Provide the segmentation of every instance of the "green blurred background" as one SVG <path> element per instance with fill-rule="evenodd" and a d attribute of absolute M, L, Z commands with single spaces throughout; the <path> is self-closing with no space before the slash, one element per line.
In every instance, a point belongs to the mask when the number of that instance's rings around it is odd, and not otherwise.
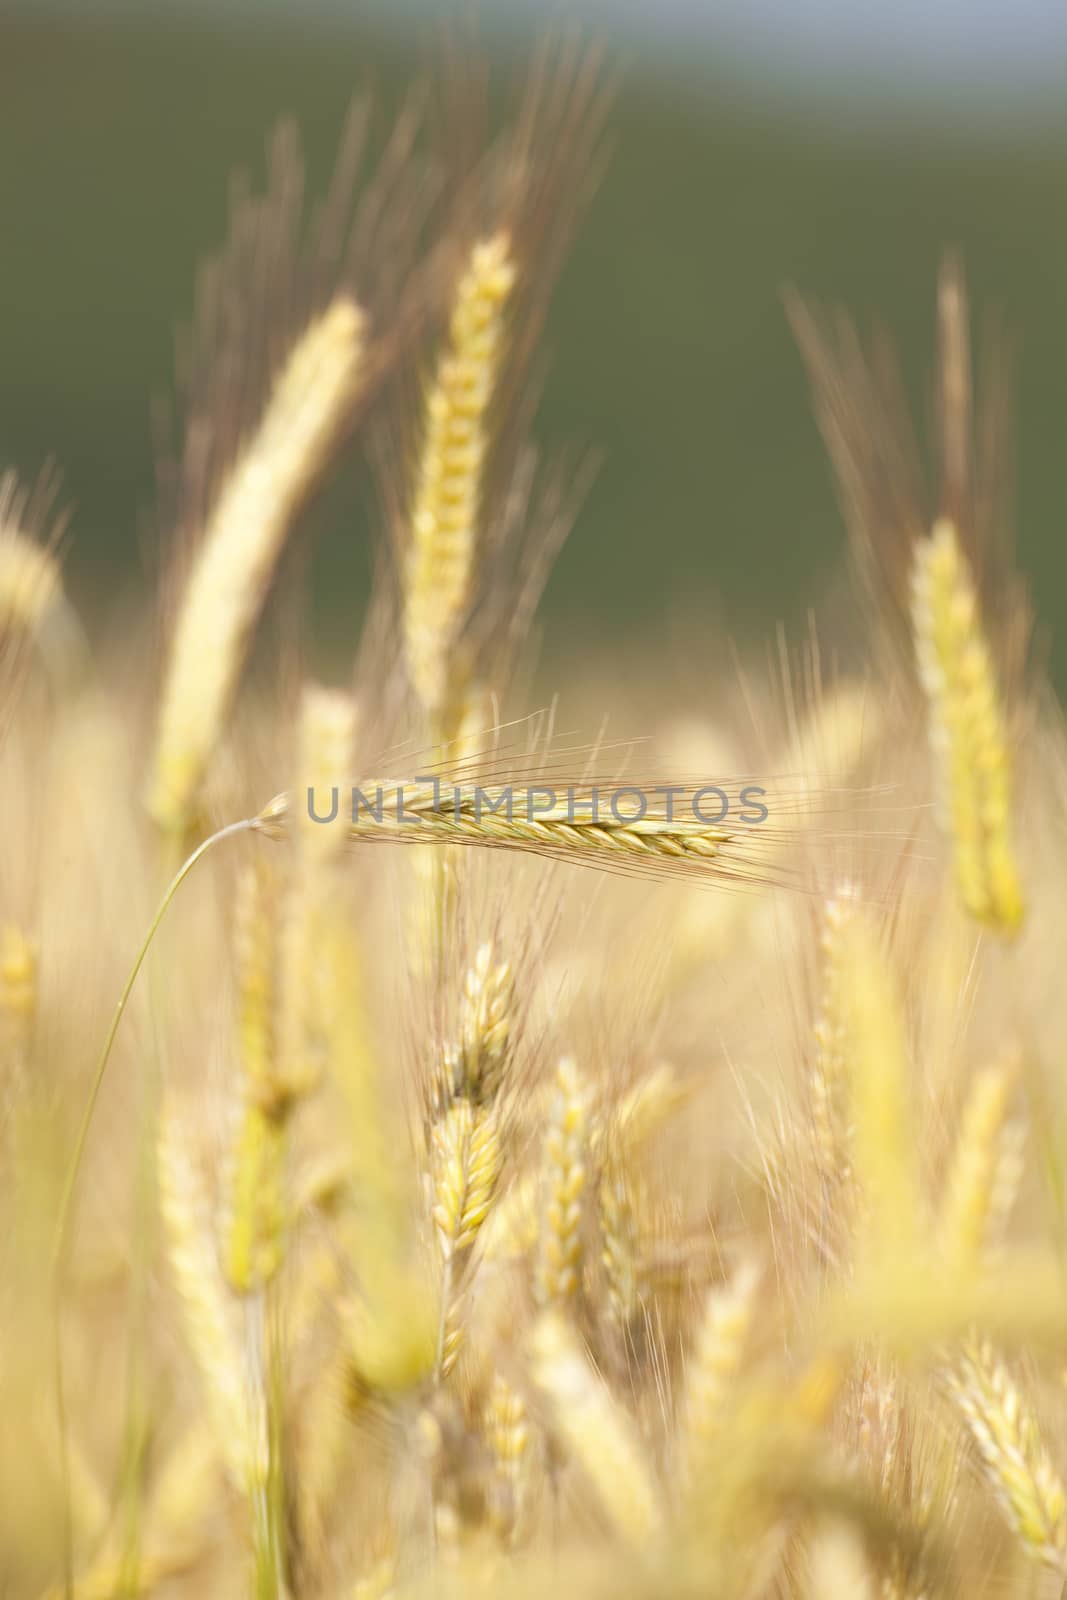
<path fill-rule="evenodd" d="M 976 303 L 996 308 L 1020 338 L 1018 505 L 1021 560 L 1032 578 L 1058 681 L 1067 686 L 1067 638 L 1056 637 L 1065 570 L 1063 426 L 1067 411 L 1067 76 L 1062 27 L 1041 33 L 1042 7 L 1005 11 L 1005 48 L 972 61 L 944 28 L 935 40 L 834 35 L 834 4 L 793 8 L 784 36 L 775 38 L 773 7 L 758 5 L 763 33 L 745 36 L 737 6 L 715 19 L 690 0 L 633 26 L 630 6 L 600 4 L 587 19 L 614 46 L 625 73 L 613 116 L 614 158 L 559 288 L 547 336 L 551 365 L 539 432 L 547 443 L 594 446 L 605 463 L 546 595 L 549 640 L 626 629 L 654 637 L 670 614 L 700 612 L 743 636 L 779 615 L 798 623 L 839 562 L 844 532 L 781 302 L 785 284 L 849 306 L 866 325 L 879 318 L 895 334 L 916 405 L 922 408 L 932 360 L 934 281 L 944 246 L 962 249 Z M 155 494 L 149 402 L 171 384 L 173 327 L 189 315 L 195 263 L 223 237 L 229 173 L 238 165 L 262 174 L 264 138 L 281 114 L 295 113 L 306 139 L 312 191 L 321 189 L 352 89 L 377 80 L 390 95 L 432 58 L 432 28 L 406 7 L 341 6 L 272 5 L 4 6 L 0 23 L 0 458 L 29 474 L 54 455 L 76 510 L 69 566 L 73 590 L 87 608 L 126 589 L 145 570 L 141 534 Z M 327 638 L 343 639 L 366 587 L 374 528 L 368 497 L 332 497 L 325 512 L 318 580 L 322 593 L 345 598 L 322 622 Z M 508 73 L 521 68 L 542 19 L 501 0 L 483 22 L 483 39 Z M 968 12 L 950 6 L 965 40 Z"/>

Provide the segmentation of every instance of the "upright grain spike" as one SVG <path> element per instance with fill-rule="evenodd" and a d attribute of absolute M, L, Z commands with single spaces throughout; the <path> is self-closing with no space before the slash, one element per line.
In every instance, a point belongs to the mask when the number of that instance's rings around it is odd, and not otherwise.
<path fill-rule="evenodd" d="M 563 1305 L 574 1297 L 581 1281 L 581 1239 L 582 1199 L 587 1173 L 588 1106 L 586 1090 L 574 1059 L 565 1056 L 559 1063 L 556 1074 L 555 1089 L 543 1150 L 541 1175 L 542 1191 L 539 1240 L 535 1271 L 535 1290 L 541 1306 Z"/>
<path fill-rule="evenodd" d="M 687 1390 L 684 1428 L 681 1444 L 681 1470 L 690 1496 L 699 1495 L 721 1445 L 724 1424 L 732 1399 L 731 1392 L 741 1368 L 753 1316 L 761 1276 L 754 1263 L 746 1262 L 739 1266 L 727 1284 L 708 1291 L 694 1346 L 687 1367 Z"/>
<path fill-rule="evenodd" d="M 330 817 L 333 795 L 348 794 L 351 777 L 357 717 L 356 703 L 349 693 L 309 683 L 301 696 L 296 758 L 298 789 L 308 800 L 301 807 L 295 833 L 294 861 L 282 908 L 278 1075 L 291 1097 L 306 1095 L 320 1081 L 328 1051 L 322 1020 L 328 1003 L 323 994 L 324 971 L 323 946 L 329 935 L 328 901 L 339 892 L 337 870 L 346 835 L 344 808 L 339 797 L 336 819 L 319 822 L 314 817 Z M 359 1024 L 365 1036 L 368 1024 L 364 1015 Z M 353 946 L 348 957 L 354 961 L 357 953 Z M 353 1006 L 351 1022 L 358 1018 Z"/>
<path fill-rule="evenodd" d="M 822 984 L 819 1010 L 814 1029 L 816 1047 L 810 1086 L 816 1153 L 824 1181 L 834 1183 L 846 1175 L 848 1155 L 847 1104 L 849 1055 L 842 968 L 842 946 L 847 933 L 847 923 L 855 907 L 855 894 L 850 885 L 845 885 L 826 903 L 820 940 L 822 960 Z"/>
<path fill-rule="evenodd" d="M 494 1466 L 494 1483 L 490 1492 L 490 1516 L 502 1541 L 511 1543 L 521 1526 L 530 1464 L 530 1429 L 526 1403 L 523 1396 L 498 1372 L 493 1379 L 486 1408 L 484 1427 Z"/>
<path fill-rule="evenodd" d="M 1024 905 L 1012 837 L 1011 759 L 995 669 L 982 626 L 974 580 L 953 524 L 944 518 L 936 523 L 929 538 L 917 542 L 912 573 L 913 622 L 918 669 L 928 705 L 930 741 L 936 769 L 941 823 L 952 843 L 956 878 L 964 906 L 977 921 L 1010 938 L 1017 933 L 1024 918 Z"/>
<path fill-rule="evenodd" d="M 502 1158 L 499 1136 L 492 1113 L 474 1109 L 466 1099 L 452 1105 L 433 1127 L 434 1219 L 444 1269 L 438 1359 L 438 1373 L 444 1378 L 456 1363 L 462 1334 L 460 1322 L 462 1292 L 470 1271 L 470 1253 L 493 1204 Z"/>
<path fill-rule="evenodd" d="M 911 1115 L 908 1048 L 902 1018 L 886 954 L 868 918 L 858 908 L 850 918 L 842 940 L 841 970 L 854 1125 L 852 1144 L 854 1169 L 865 1211 L 865 1227 L 876 1253 L 902 1261 L 914 1258 L 922 1239 L 922 1207 Z"/>
<path fill-rule="evenodd" d="M 233 1289 L 242 1295 L 261 1289 L 274 1274 L 281 1257 L 285 1207 L 283 1198 L 285 1126 L 290 1101 L 276 1078 L 275 1017 L 277 918 L 275 884 L 261 859 L 248 867 L 239 880 L 235 923 L 240 1027 L 241 1102 L 239 1130 L 232 1164 L 231 1197 L 226 1246 L 226 1270 Z"/>
<path fill-rule="evenodd" d="M 1010 1058 L 988 1067 L 976 1074 L 962 1111 L 958 1134 L 942 1196 L 939 1220 L 939 1243 L 946 1260 L 963 1270 L 972 1269 L 980 1262 L 991 1227 L 1003 1205 L 998 1181 L 1011 1138 L 1007 1117 L 1018 1073 L 1018 1061 Z"/>
<path fill-rule="evenodd" d="M 499 368 L 506 304 L 516 278 L 508 233 L 501 232 L 476 242 L 456 292 L 446 349 L 442 354 L 426 403 L 426 424 L 412 512 L 405 582 L 404 630 L 408 667 L 415 692 L 439 732 L 456 693 L 449 656 L 468 609 L 478 541 L 484 466 L 488 443 L 487 420 Z"/>

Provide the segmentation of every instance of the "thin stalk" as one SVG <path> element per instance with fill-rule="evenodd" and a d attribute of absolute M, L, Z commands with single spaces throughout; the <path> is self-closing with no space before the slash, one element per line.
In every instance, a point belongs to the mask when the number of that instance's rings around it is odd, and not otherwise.
<path fill-rule="evenodd" d="M 74 1590 L 70 1481 L 60 1319 L 64 1273 L 73 1199 L 91 1124 L 117 1033 L 138 976 L 157 931 L 178 889 L 199 861 L 209 850 L 226 838 L 252 828 L 252 819 L 243 819 L 217 831 L 198 846 L 179 868 L 167 887 L 127 977 L 97 1061 L 60 1200 L 54 1240 L 51 1267 L 54 1331 L 54 1373 L 63 1496 L 63 1549 L 64 1593 L 68 1600 L 73 1600 Z"/>

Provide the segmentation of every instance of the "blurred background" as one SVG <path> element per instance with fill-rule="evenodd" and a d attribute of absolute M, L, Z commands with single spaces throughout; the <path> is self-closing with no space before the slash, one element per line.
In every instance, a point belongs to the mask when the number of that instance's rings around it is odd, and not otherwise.
<path fill-rule="evenodd" d="M 901 0 L 879 7 L 834 0 L 579 0 L 557 13 L 535 0 L 481 0 L 480 35 L 505 80 L 521 68 L 546 25 L 565 16 L 603 39 L 624 71 L 613 118 L 613 160 L 558 290 L 548 332 L 550 367 L 539 432 L 547 444 L 587 445 L 602 453 L 604 466 L 546 593 L 547 646 L 563 649 L 575 633 L 659 639 L 677 616 L 703 617 L 743 638 L 781 616 L 799 627 L 841 558 L 843 527 L 780 297 L 785 285 L 849 307 L 867 328 L 879 320 L 894 334 L 917 411 L 924 412 L 932 361 L 935 275 L 945 246 L 961 249 L 977 306 L 994 309 L 1019 337 L 1018 515 L 1021 562 L 1031 576 L 1060 688 L 1067 688 L 1067 637 L 1056 637 L 1067 566 L 1067 476 L 1062 469 L 1067 387 L 1067 9 L 1055 0 Z M 172 384 L 174 327 L 189 316 L 196 263 L 224 236 L 229 174 L 238 166 L 262 176 L 265 137 L 283 113 L 297 117 L 305 138 L 313 193 L 322 189 L 351 92 L 369 80 L 391 96 L 431 61 L 440 9 L 406 0 L 129 0 L 125 3 L 0 2 L 0 461 L 30 475 L 54 456 L 75 509 L 68 569 L 75 596 L 90 610 L 138 582 L 155 489 L 149 402 Z M 322 615 L 326 643 L 346 645 L 368 582 L 374 526 L 368 495 L 333 495 L 317 514 L 316 581 L 322 596 L 344 597 Z"/>

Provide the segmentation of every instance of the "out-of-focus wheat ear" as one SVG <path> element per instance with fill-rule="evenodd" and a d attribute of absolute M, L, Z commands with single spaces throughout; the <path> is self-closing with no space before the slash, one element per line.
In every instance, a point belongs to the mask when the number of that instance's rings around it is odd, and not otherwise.
<path fill-rule="evenodd" d="M 820 940 L 822 967 L 820 1004 L 814 1027 L 815 1049 L 810 1082 L 810 1092 L 816 1156 L 824 1182 L 833 1184 L 848 1176 L 848 1035 L 842 969 L 842 943 L 847 934 L 847 923 L 856 906 L 855 892 L 846 884 L 825 904 Z"/>
<path fill-rule="evenodd" d="M 600 1506 L 616 1534 L 629 1546 L 645 1546 L 662 1525 L 662 1509 L 657 1488 L 647 1465 L 645 1452 L 632 1422 L 591 1367 L 575 1334 L 559 1312 L 547 1311 L 540 1316 L 531 1334 L 533 1378 L 550 1403 L 554 1429 L 595 1490 Z"/>
<path fill-rule="evenodd" d="M 285 1211 L 283 1193 L 287 1100 L 279 1091 L 275 1069 L 275 1004 L 277 919 L 275 885 L 262 858 L 246 868 L 239 881 L 235 925 L 240 1024 L 240 1122 L 233 1155 L 225 1259 L 229 1283 L 238 1294 L 250 1294 L 263 1288 L 275 1273 L 281 1258 Z"/>
<path fill-rule="evenodd" d="M 353 1600 L 391 1600 L 396 1592 L 398 1574 L 396 1552 L 387 1552 L 376 1559 L 371 1567 L 357 1579 L 352 1590 Z"/>
<path fill-rule="evenodd" d="M 322 942 L 328 935 L 328 920 L 324 920 L 324 906 L 337 891 L 336 870 L 345 839 L 347 802 L 351 787 L 357 711 L 354 697 L 344 692 L 309 683 L 301 698 L 297 747 L 297 790 L 301 799 L 292 876 L 284 900 L 280 938 L 278 1074 L 288 1094 L 295 1099 L 311 1090 L 321 1077 L 327 1053 L 322 1021 L 324 1012 Z"/>
<path fill-rule="evenodd" d="M 612 1107 L 607 1132 L 623 1157 L 630 1156 L 655 1134 L 686 1101 L 690 1088 L 680 1080 L 674 1066 L 668 1062 L 660 1062 L 635 1081 Z M 602 1137 L 602 1125 L 594 1130 L 593 1143 L 596 1149 Z"/>
<path fill-rule="evenodd" d="M 438 1304 L 430 1278 L 415 1257 L 413 1211 L 415 1175 L 408 1144 L 397 1121 L 386 1072 L 366 1025 L 365 978 L 350 919 L 341 905 L 328 899 L 321 906 L 319 958 L 321 969 L 322 1032 L 329 1071 L 346 1107 L 351 1163 L 351 1188 L 360 1223 L 351 1240 L 351 1261 L 359 1291 L 342 1309 L 353 1392 L 391 1397 L 411 1391 L 433 1374 L 438 1334 Z"/>
<path fill-rule="evenodd" d="M 348 692 L 308 682 L 301 695 L 298 737 L 298 777 L 308 802 L 302 809 L 299 842 L 308 859 L 320 865 L 337 861 L 344 845 L 346 819 L 344 803 L 339 804 L 336 816 L 331 818 L 333 789 L 344 795 L 351 785 L 357 720 L 356 699 Z"/>
<path fill-rule="evenodd" d="M 51 516 L 58 481 L 53 473 L 45 471 L 32 491 L 21 486 L 13 470 L 0 474 L 0 662 L 9 640 L 32 642 L 56 687 L 75 687 L 87 663 L 88 648 L 80 622 L 64 591 L 57 547 L 65 526 L 65 516 Z"/>
<path fill-rule="evenodd" d="M 978 1452 L 984 1473 L 1024 1549 L 1036 1560 L 1054 1569 L 1062 1578 L 1067 1571 L 1067 1494 L 1041 1437 L 1038 1421 L 1027 1399 L 989 1346 L 971 1346 L 960 1362 L 952 1384 L 952 1391 Z"/>
<path fill-rule="evenodd" d="M 293 1487 L 294 1507 L 302 1563 L 318 1569 L 327 1557 L 330 1512 L 336 1503 L 346 1449 L 352 1437 L 351 1420 L 348 1413 L 349 1357 L 344 1345 L 339 1343 L 325 1353 L 301 1398 L 295 1456 L 299 1464 Z"/>
<path fill-rule="evenodd" d="M 843 1525 L 834 1524 L 817 1533 L 813 1540 L 809 1558 L 809 1576 L 805 1592 L 810 1600 L 875 1600 L 876 1593 L 862 1543 L 856 1532 Z M 883 1600 L 895 1600 L 895 1590 L 882 1589 Z"/>
<path fill-rule="evenodd" d="M 439 730 L 455 694 L 450 654 L 469 607 L 478 542 L 484 467 L 489 443 L 488 419 L 502 352 L 505 308 L 517 275 L 508 234 L 501 232 L 476 242 L 456 290 L 447 342 L 426 397 L 424 432 L 411 514 L 405 576 L 404 633 L 409 675 L 422 707 Z"/>
<path fill-rule="evenodd" d="M 619 1329 L 628 1330 L 639 1312 L 643 1290 L 642 1249 L 639 1218 L 640 1214 L 639 1186 L 634 1175 L 616 1151 L 610 1151 L 598 1176 L 597 1197 L 601 1244 L 601 1263 L 603 1268 L 609 1320 Z"/>
<path fill-rule="evenodd" d="M 921 1243 L 921 1198 L 911 1114 L 911 1090 L 905 1029 L 886 952 L 867 916 L 857 907 L 841 931 L 840 969 L 849 1066 L 849 1091 L 853 1114 L 852 1152 L 854 1173 L 860 1188 L 864 1215 L 862 1227 L 874 1249 L 905 1260 Z"/>
<path fill-rule="evenodd" d="M 723 1432 L 734 1396 L 733 1392 L 743 1362 L 761 1276 L 753 1262 L 740 1264 L 727 1284 L 708 1292 L 687 1369 L 685 1412 L 679 1447 L 679 1471 L 687 1498 L 692 1502 L 699 1497 L 722 1443 Z"/>
<path fill-rule="evenodd" d="M 542 1155 L 540 1228 L 535 1266 L 535 1293 L 540 1306 L 563 1305 L 572 1300 L 579 1289 L 582 1272 L 581 1253 L 582 1199 L 587 1179 L 588 1094 L 575 1060 L 566 1056 L 559 1062 Z"/>
<path fill-rule="evenodd" d="M 346 425 L 361 378 L 366 332 L 364 313 L 352 299 L 340 296 L 312 321 L 294 345 L 274 381 L 261 419 L 242 447 L 208 517 L 200 546 L 181 599 L 168 651 L 148 798 L 150 812 L 162 829 L 180 835 L 190 827 L 209 760 L 223 732 L 252 631 L 294 517 L 323 470 L 336 440 Z"/>
<path fill-rule="evenodd" d="M 219 1492 L 221 1479 L 221 1461 L 219 1449 L 211 1428 L 200 1418 L 196 1418 L 169 1452 L 151 1489 L 146 1517 L 146 1542 L 150 1547 L 172 1553 L 176 1560 L 189 1561 L 197 1554 Z"/>
<path fill-rule="evenodd" d="M 484 1427 L 493 1465 L 493 1480 L 489 1497 L 490 1519 L 499 1538 L 506 1544 L 512 1543 L 521 1529 L 530 1467 L 530 1427 L 526 1403 L 522 1395 L 499 1373 L 494 1376 L 485 1410 Z"/>
<path fill-rule="evenodd" d="M 482 1247 L 483 1259 L 497 1261 L 517 1260 L 535 1247 L 539 1234 L 539 1173 L 525 1172 L 518 1177 L 500 1198 L 487 1221 Z"/>
<path fill-rule="evenodd" d="M 913 624 L 919 674 L 927 700 L 931 751 L 935 763 L 940 822 L 952 844 L 957 884 L 966 910 L 979 922 L 1010 938 L 1019 931 L 1024 915 L 1024 904 L 1012 837 L 1011 759 L 995 668 L 983 629 L 975 584 L 953 523 L 943 519 L 936 523 L 929 538 L 917 542 L 912 573 Z"/>
<path fill-rule="evenodd" d="M 12 923 L 0 928 L 0 1105 L 14 1105 L 20 1098 L 27 1079 L 33 1026 L 37 1003 L 37 960 L 34 946 L 20 929 Z"/>
<path fill-rule="evenodd" d="M 493 1113 L 474 1109 L 468 1100 L 458 1100 L 432 1128 L 434 1201 L 433 1216 L 444 1269 L 437 1365 L 438 1375 L 445 1378 L 455 1365 L 462 1339 L 462 1295 L 470 1268 L 470 1253 L 492 1208 L 502 1161 L 500 1140 Z"/>
<path fill-rule="evenodd" d="M 158 1155 L 160 1205 L 167 1233 L 171 1267 L 182 1308 L 188 1341 L 202 1379 L 218 1446 L 237 1489 L 254 1500 L 267 1483 L 269 1466 L 266 1403 L 259 1380 L 248 1368 L 237 1329 L 234 1302 L 229 1297 L 211 1228 L 209 1200 L 188 1148 L 179 1113 L 169 1101 L 161 1110 Z"/>
<path fill-rule="evenodd" d="M 978 1266 L 990 1241 L 990 1233 L 1004 1211 L 1003 1178 L 1015 1137 L 1007 1118 L 1019 1070 L 1018 1058 L 1012 1057 L 980 1070 L 973 1080 L 960 1117 L 959 1129 L 941 1200 L 938 1230 L 941 1252 L 950 1263 L 965 1270 Z"/>

